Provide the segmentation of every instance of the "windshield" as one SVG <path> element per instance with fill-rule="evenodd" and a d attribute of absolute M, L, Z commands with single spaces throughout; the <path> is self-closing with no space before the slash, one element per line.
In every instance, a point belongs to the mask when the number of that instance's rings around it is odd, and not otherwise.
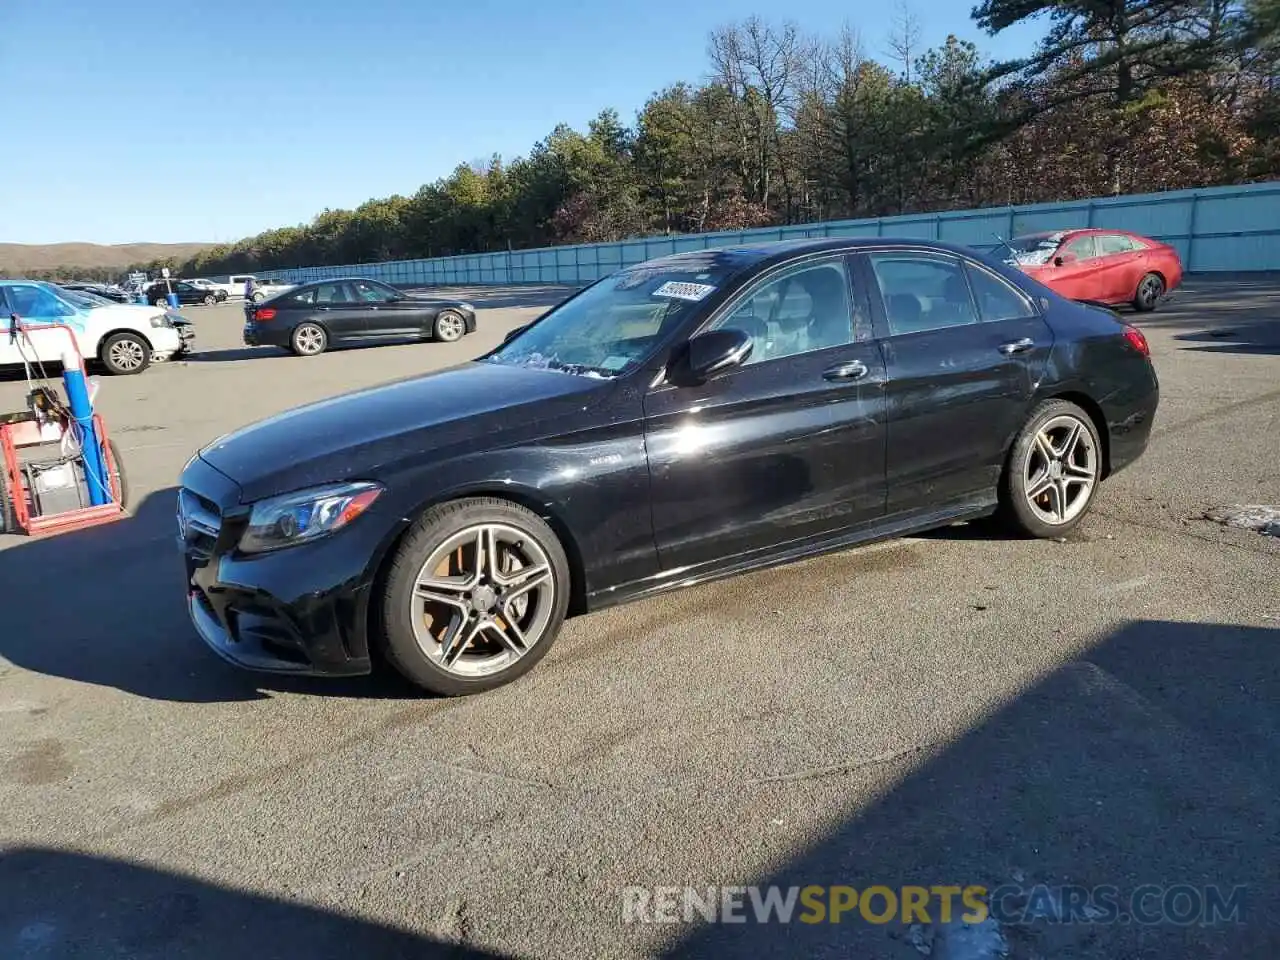
<path fill-rule="evenodd" d="M 1006 263 L 1030 265 L 1043 264 L 1048 262 L 1064 237 L 1063 233 L 1045 233 L 1016 237 L 1008 243 L 1006 251 Z"/>
<path fill-rule="evenodd" d="M 704 299 L 716 292 L 729 276 L 729 270 L 702 257 L 649 262 L 611 275 L 556 308 L 487 357 L 488 362 L 548 369 L 575 375 L 607 379 L 629 373 L 637 367 L 668 333 L 685 321 Z"/>
<path fill-rule="evenodd" d="M 113 301 L 85 290 L 73 290 L 60 287 L 59 292 L 62 297 L 85 309 L 91 309 L 106 305 L 107 306 L 113 305 Z"/>

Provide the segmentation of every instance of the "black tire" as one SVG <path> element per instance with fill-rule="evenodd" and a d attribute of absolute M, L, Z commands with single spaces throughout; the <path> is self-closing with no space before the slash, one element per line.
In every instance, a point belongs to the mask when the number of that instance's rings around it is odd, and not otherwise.
<path fill-rule="evenodd" d="M 214 305 L 218 302 L 217 297 L 213 294 L 207 294 L 204 298 L 203 302 L 206 306 L 210 306 Z"/>
<path fill-rule="evenodd" d="M 558 635 L 568 609 L 571 587 L 570 569 L 565 550 L 552 529 L 532 511 L 503 499 L 483 497 L 462 499 L 441 504 L 427 510 L 405 536 L 388 569 L 381 599 L 380 636 L 376 639 L 383 654 L 401 675 L 425 690 L 441 696 L 464 696 L 504 686 L 531 670 L 545 656 Z M 420 572 L 435 552 L 460 532 L 481 524 L 499 524 L 528 536 L 546 558 L 553 593 L 544 611 L 536 614 L 547 618 L 525 653 L 508 666 L 481 676 L 463 677 L 433 662 L 418 642 L 412 620 L 412 601 Z"/>
<path fill-rule="evenodd" d="M 7 471 L 0 464 L 0 534 L 15 534 L 19 533 L 15 515 L 13 511 L 12 499 L 9 493 L 9 482 Z"/>
<path fill-rule="evenodd" d="M 1163 278 L 1157 273 L 1147 273 L 1139 282 L 1133 302 L 1133 307 L 1140 312 L 1149 312 L 1155 310 L 1165 292 L 1165 286 Z"/>
<path fill-rule="evenodd" d="M 120 506 L 127 511 L 131 501 L 128 479 L 122 459 L 114 440 L 108 439 L 107 444 L 115 469 L 112 478 L 117 481 L 120 489 Z"/>
<path fill-rule="evenodd" d="M 462 315 L 455 311 L 446 309 L 440 312 L 434 322 L 432 332 L 433 339 L 440 342 L 455 342 L 461 339 L 466 333 L 466 323 Z"/>
<path fill-rule="evenodd" d="M 290 347 L 294 354 L 301 357 L 317 356 L 328 350 L 329 338 L 326 330 L 318 324 L 308 321 L 300 324 L 293 330 L 290 339 Z"/>
<path fill-rule="evenodd" d="M 160 296 L 156 296 L 151 299 L 150 304 L 157 307 L 162 306 L 167 306 L 167 298 Z"/>
<path fill-rule="evenodd" d="M 266 297 L 265 293 L 259 291 L 255 291 L 252 295 L 251 299 L 253 303 L 261 303 Z"/>
<path fill-rule="evenodd" d="M 151 347 L 140 335 L 127 332 L 120 332 L 112 335 L 105 340 L 100 349 L 100 358 L 108 373 L 115 376 L 136 375 L 146 370 L 151 365 Z M 138 358 L 134 361 L 126 362 L 126 356 Z"/>
<path fill-rule="evenodd" d="M 1076 527 L 1088 513 L 1096 497 L 1103 473 L 1103 447 L 1094 422 L 1086 411 L 1070 401 L 1057 399 L 1046 401 L 1037 406 L 1012 445 L 1000 483 L 1000 514 L 1007 526 L 1015 532 L 1037 538 L 1052 539 L 1061 537 Z M 1087 447 L 1094 478 L 1087 488 L 1065 496 L 1056 490 L 1047 490 L 1033 501 L 1029 484 L 1036 476 L 1046 480 L 1052 477 L 1049 463 L 1045 462 L 1045 473 L 1030 474 L 1033 466 L 1046 460 L 1037 444 L 1037 437 L 1050 424 L 1064 424 L 1073 421 L 1087 434 L 1079 438 L 1076 447 L 1064 453 L 1074 461 L 1068 471 L 1060 459 L 1057 475 L 1067 484 L 1083 485 L 1077 477 L 1084 472 L 1078 465 L 1085 459 L 1080 443 Z M 1045 514 L 1056 513 L 1055 506 L 1059 501 L 1068 504 L 1062 511 L 1066 519 L 1049 521 Z M 1060 436 L 1065 427 L 1054 426 L 1050 433 Z M 1075 498 L 1083 495 L 1085 499 L 1079 504 Z"/>

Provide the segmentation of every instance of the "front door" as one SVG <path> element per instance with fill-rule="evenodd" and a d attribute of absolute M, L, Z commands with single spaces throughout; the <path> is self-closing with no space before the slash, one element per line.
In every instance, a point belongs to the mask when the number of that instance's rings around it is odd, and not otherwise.
<path fill-rule="evenodd" d="M 1009 444 L 1026 417 L 1034 384 L 1053 344 L 1052 332 L 1034 304 L 1013 286 L 984 267 L 951 256 L 911 251 L 868 252 L 858 266 L 875 292 L 872 303 L 887 371 L 889 407 L 887 473 L 888 513 L 943 507 L 990 495 L 995 489 Z"/>
<path fill-rule="evenodd" d="M 1070 299 L 1103 300 L 1105 281 L 1102 275 L 1106 263 L 1098 256 L 1095 237 L 1090 234 L 1076 237 L 1061 246 L 1047 266 L 1045 275 L 1041 279 L 1057 293 Z M 1063 263 L 1057 266 L 1057 259 L 1062 259 Z"/>
<path fill-rule="evenodd" d="M 659 385 L 645 397 L 646 441 L 651 473 L 653 522 L 660 563 L 666 571 L 689 568 L 733 557 L 747 558 L 776 546 L 819 538 L 881 517 L 884 511 L 885 389 L 883 364 L 872 334 L 863 291 L 853 292 L 844 256 L 824 256 L 786 266 L 762 278 L 727 305 L 707 328 L 739 328 L 753 336 L 753 349 L 745 364 L 695 387 Z"/>
<path fill-rule="evenodd" d="M 399 338 L 422 334 L 427 320 L 427 313 L 422 304 L 407 299 L 395 288 L 373 281 L 356 279 L 351 285 L 365 319 L 365 334 L 372 338 Z"/>
<path fill-rule="evenodd" d="M 6 302 L 0 326 L 0 364 L 21 364 L 25 362 L 57 363 L 72 346 L 71 338 L 65 330 L 48 328 L 54 324 L 64 324 L 72 328 L 76 339 L 76 346 L 91 359 L 94 346 L 86 334 L 86 314 L 54 293 L 49 286 L 27 283 L 11 283 L 3 291 Z M 25 334 L 10 335 L 10 314 L 17 314 L 26 330 Z"/>

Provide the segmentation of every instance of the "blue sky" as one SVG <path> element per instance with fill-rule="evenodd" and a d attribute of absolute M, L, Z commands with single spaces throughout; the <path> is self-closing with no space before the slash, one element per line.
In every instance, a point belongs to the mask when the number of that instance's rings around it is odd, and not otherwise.
<path fill-rule="evenodd" d="M 707 34 L 713 27 L 757 13 L 766 18 L 788 17 L 807 31 L 834 36 L 845 22 L 861 34 L 867 54 L 885 58 L 895 10 L 893 3 L 857 4 L 835 0 L 789 0 L 784 4 L 650 0 L 640 3 L 503 0 L 221 0 L 0 0 L 0 89 L 5 92 L 7 133 L 0 158 L 0 242 L 230 241 L 272 227 L 304 222 L 326 207 L 349 207 L 373 196 L 411 193 L 462 163 L 492 155 L 519 156 L 561 121 L 579 127 L 607 105 L 629 122 L 650 93 L 675 80 L 703 80 Z M 951 32 L 974 41 L 992 58 L 1022 54 L 1034 42 L 1037 30 L 1023 27 L 989 39 L 968 19 L 969 0 L 910 0 L 926 46 L 939 44 Z"/>

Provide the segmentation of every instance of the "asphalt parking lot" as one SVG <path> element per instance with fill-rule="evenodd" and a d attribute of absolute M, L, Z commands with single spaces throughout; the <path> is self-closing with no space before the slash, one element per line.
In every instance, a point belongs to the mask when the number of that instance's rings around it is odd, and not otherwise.
<path fill-rule="evenodd" d="M 626 887 L 738 885 L 1094 885 L 1248 888 L 1240 923 L 1027 924 L 1001 930 L 1009 958 L 1278 957 L 1280 937 L 1280 539 L 1204 521 L 1204 510 L 1223 503 L 1280 503 L 1280 278 L 1196 279 L 1156 314 L 1142 317 L 1162 381 L 1162 404 L 1148 454 L 1105 485 L 1091 518 L 1065 542 L 1009 540 L 984 525 L 954 527 L 572 620 L 540 667 L 515 685 L 467 700 L 430 700 L 394 681 L 285 681 L 237 672 L 204 649 L 187 622 L 173 528 L 175 478 L 192 452 L 223 432 L 293 405 L 463 360 L 488 348 L 562 295 L 556 289 L 465 291 L 481 309 L 478 333 L 459 342 L 341 351 L 308 360 L 239 345 L 240 307 L 193 308 L 200 355 L 132 378 L 103 378 L 99 405 L 127 461 L 135 516 L 113 526 L 36 542 L 0 536 L 0 955 L 10 957 L 829 956 L 966 957 L 955 928 L 925 931 L 848 916 L 839 924 L 624 923 Z M 0 410 L 21 405 L 21 383 L 0 381 Z"/>

